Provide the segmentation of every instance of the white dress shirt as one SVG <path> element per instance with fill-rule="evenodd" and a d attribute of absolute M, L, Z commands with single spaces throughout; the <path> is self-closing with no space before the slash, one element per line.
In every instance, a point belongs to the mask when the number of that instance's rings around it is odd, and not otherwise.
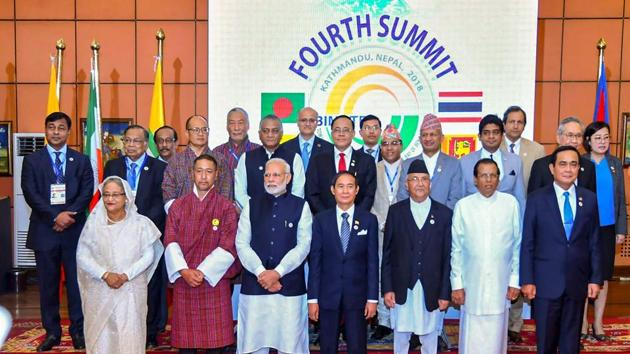
<path fill-rule="evenodd" d="M 576 213 L 576 189 L 574 184 L 567 190 L 565 190 L 553 181 L 554 192 L 555 190 L 558 205 L 560 212 L 561 216 L 561 220 L 564 221 L 564 203 L 565 198 L 564 196 L 564 192 L 569 192 L 569 201 L 573 214 L 574 220 Z"/>
<path fill-rule="evenodd" d="M 353 150 L 352 145 L 348 146 L 344 151 L 337 150 L 339 149 L 335 146 L 334 145 L 334 150 L 335 166 L 336 172 L 339 172 L 338 168 L 339 164 L 340 156 L 338 155 L 342 152 L 345 154 L 344 159 L 345 157 L 346 169 L 347 170 L 349 170 L 352 157 L 352 154 Z"/>
<path fill-rule="evenodd" d="M 421 155 L 422 155 L 422 159 L 425 163 L 426 166 L 429 173 L 430 178 L 432 178 L 434 174 L 435 168 L 437 164 L 438 157 L 440 153 L 439 151 L 434 154 L 434 155 L 430 157 L 423 152 Z"/>
<path fill-rule="evenodd" d="M 507 149 L 508 152 L 512 152 L 510 150 L 510 145 L 513 144 L 514 144 L 514 149 L 513 147 L 514 153 L 514 154 L 518 156 L 520 154 L 521 138 L 517 139 L 517 141 L 515 142 L 513 142 L 506 137 L 505 138 L 505 142 Z"/>
<path fill-rule="evenodd" d="M 486 150 L 483 147 L 481 150 L 481 158 L 491 158 L 497 165 L 500 173 L 499 178 L 499 180 L 502 180 L 504 176 L 504 171 L 502 161 L 502 154 L 500 149 L 497 149 L 495 152 L 491 153 Z"/>

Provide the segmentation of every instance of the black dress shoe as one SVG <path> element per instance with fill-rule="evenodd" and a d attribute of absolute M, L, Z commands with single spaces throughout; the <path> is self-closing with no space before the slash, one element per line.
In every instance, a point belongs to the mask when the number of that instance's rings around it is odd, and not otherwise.
<path fill-rule="evenodd" d="M 47 335 L 43 342 L 37 347 L 37 352 L 42 352 L 49 351 L 55 346 L 61 345 L 60 344 L 60 337 L 52 335 Z"/>
<path fill-rule="evenodd" d="M 449 346 L 448 344 L 443 337 L 443 335 L 439 335 L 438 338 L 438 352 L 445 352 L 449 351 Z"/>
<path fill-rule="evenodd" d="M 372 334 L 370 338 L 372 340 L 381 340 L 385 337 L 392 333 L 392 329 L 389 328 L 381 325 L 378 325 L 375 330 Z"/>
<path fill-rule="evenodd" d="M 410 339 L 409 342 L 409 349 L 412 350 L 417 348 L 421 346 L 421 344 L 419 340 L 419 336 L 415 334 L 412 334 Z"/>
<path fill-rule="evenodd" d="M 74 349 L 80 350 L 85 349 L 85 339 L 83 335 L 81 334 L 80 334 L 71 335 L 71 336 Z"/>
<path fill-rule="evenodd" d="M 146 341 L 146 349 L 155 348 L 159 346 L 155 335 L 148 335 Z"/>
<path fill-rule="evenodd" d="M 508 329 L 508 340 L 510 343 L 519 344 L 523 342 L 522 337 L 520 333 L 515 331 L 509 331 Z"/>

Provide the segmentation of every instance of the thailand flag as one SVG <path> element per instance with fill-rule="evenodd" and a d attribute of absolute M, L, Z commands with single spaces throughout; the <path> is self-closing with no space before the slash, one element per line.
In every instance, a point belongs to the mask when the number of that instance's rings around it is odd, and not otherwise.
<path fill-rule="evenodd" d="M 596 95 L 595 107 L 594 112 L 593 121 L 601 121 L 609 123 L 609 114 L 608 97 L 606 77 L 605 67 L 604 62 L 602 57 L 599 69 L 600 76 L 599 77 Z"/>
<path fill-rule="evenodd" d="M 481 119 L 483 93 L 482 91 L 440 91 L 438 94 L 438 114 L 439 118 L 442 123 L 478 123 Z"/>

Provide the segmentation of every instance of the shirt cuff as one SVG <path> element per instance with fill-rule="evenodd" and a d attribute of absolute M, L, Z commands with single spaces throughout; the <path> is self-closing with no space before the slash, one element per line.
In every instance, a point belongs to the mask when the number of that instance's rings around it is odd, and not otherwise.
<path fill-rule="evenodd" d="M 261 275 L 260 274 L 266 270 L 267 269 L 263 266 L 262 265 L 258 266 L 255 270 L 255 274 L 257 277 Z"/>
<path fill-rule="evenodd" d="M 166 214 L 168 214 L 169 210 L 171 206 L 175 200 L 176 199 L 171 199 L 165 203 L 164 208 Z"/>
<path fill-rule="evenodd" d="M 285 268 L 282 264 L 278 264 L 278 266 L 276 266 L 274 270 L 280 275 L 280 278 L 282 278 L 285 274 L 286 269 Z"/>
<path fill-rule="evenodd" d="M 462 289 L 464 288 L 462 279 L 458 277 L 456 278 L 451 278 L 451 286 L 452 290 L 457 290 Z"/>
<path fill-rule="evenodd" d="M 318 303 L 318 299 L 310 299 L 306 301 L 308 302 L 306 303 L 311 304 L 316 304 Z"/>
<path fill-rule="evenodd" d="M 509 281 L 509 285 L 510 287 L 520 289 L 519 280 L 519 276 L 517 275 L 511 275 Z"/>
<path fill-rule="evenodd" d="M 165 266 L 166 264 L 168 278 L 170 283 L 174 283 L 182 275 L 178 272 L 185 269 L 188 269 L 188 266 L 184 258 L 180 247 L 177 243 L 173 242 L 168 245 L 164 253 L 165 259 Z"/>
<path fill-rule="evenodd" d="M 222 248 L 217 247 L 198 265 L 197 269 L 203 273 L 206 281 L 212 286 L 216 286 L 223 277 L 229 268 L 235 260 L 234 256 Z"/>
<path fill-rule="evenodd" d="M 378 303 L 378 300 L 376 300 L 368 299 L 367 302 L 370 303 Z"/>

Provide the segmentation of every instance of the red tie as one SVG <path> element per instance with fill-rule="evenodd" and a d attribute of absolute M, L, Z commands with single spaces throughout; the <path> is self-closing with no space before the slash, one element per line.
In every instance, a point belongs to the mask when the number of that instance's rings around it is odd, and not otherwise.
<path fill-rule="evenodd" d="M 338 172 L 346 171 L 347 170 L 346 166 L 345 157 L 345 153 L 341 152 L 339 155 Z"/>

